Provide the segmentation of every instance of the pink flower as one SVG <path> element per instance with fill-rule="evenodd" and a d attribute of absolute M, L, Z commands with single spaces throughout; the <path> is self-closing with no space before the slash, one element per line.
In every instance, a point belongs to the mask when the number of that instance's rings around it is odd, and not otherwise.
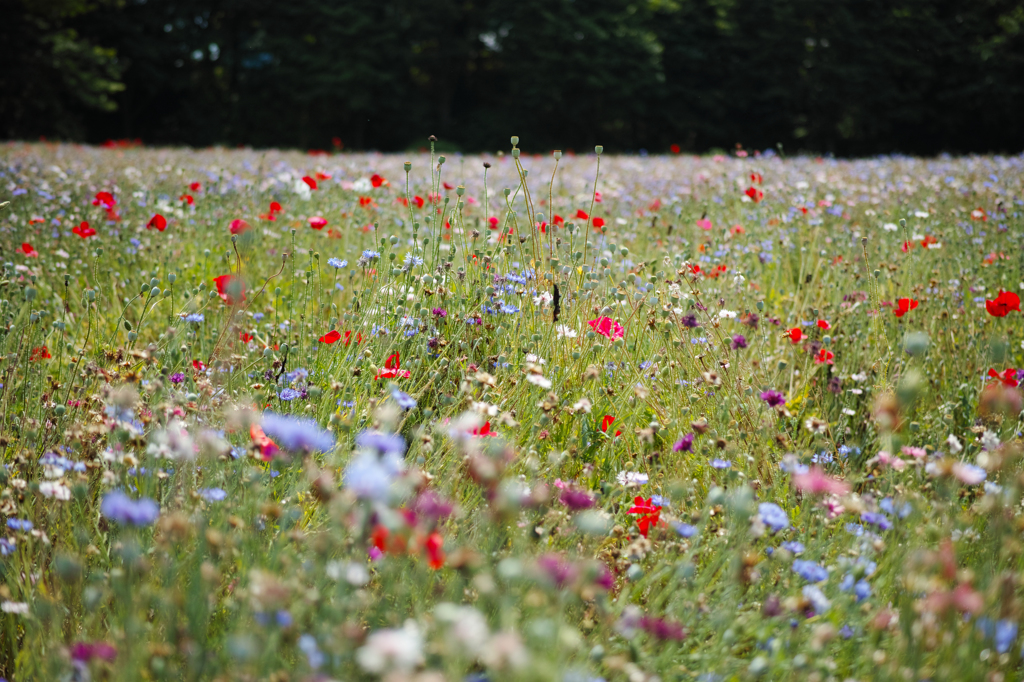
<path fill-rule="evenodd" d="M 713 226 L 711 221 L 705 218 L 701 218 L 696 222 L 697 226 L 704 230 L 708 231 L 712 230 Z"/>
<path fill-rule="evenodd" d="M 906 462 L 898 457 L 893 455 L 886 451 L 879 451 L 876 457 L 869 461 L 876 461 L 881 467 L 890 466 L 897 471 L 901 471 L 906 467 Z"/>
<path fill-rule="evenodd" d="M 798 473 L 793 476 L 793 483 L 798 490 L 812 494 L 828 494 L 841 495 L 850 492 L 850 486 L 841 480 L 833 478 L 825 474 L 820 467 L 814 466 L 805 473 Z"/>
<path fill-rule="evenodd" d="M 821 504 L 827 511 L 827 517 L 830 519 L 840 516 L 845 512 L 845 508 L 838 497 L 834 496 L 829 496 L 823 500 Z"/>
<path fill-rule="evenodd" d="M 926 450 L 922 448 L 918 447 L 908 446 L 903 446 L 900 452 L 906 456 L 912 457 L 916 459 L 920 459 L 924 458 L 927 454 Z"/>
<path fill-rule="evenodd" d="M 624 338 L 624 329 L 618 322 L 611 319 L 612 318 L 602 316 L 593 320 L 588 321 L 588 325 L 598 334 L 605 336 L 610 339 Z"/>

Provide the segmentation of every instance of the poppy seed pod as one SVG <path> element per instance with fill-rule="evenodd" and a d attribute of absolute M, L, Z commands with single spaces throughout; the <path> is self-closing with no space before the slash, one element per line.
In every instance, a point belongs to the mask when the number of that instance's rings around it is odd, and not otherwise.
<path fill-rule="evenodd" d="M 446 157 L 442 155 L 438 157 L 438 164 L 441 165 L 445 163 L 446 159 Z"/>
<path fill-rule="evenodd" d="M 599 145 L 595 146 L 595 152 L 597 155 L 601 155 L 603 151 L 603 147 L 602 145 Z"/>
<path fill-rule="evenodd" d="M 456 188 L 456 192 L 459 197 L 463 196 L 465 192 L 465 188 L 462 184 Z"/>
<path fill-rule="evenodd" d="M 511 153 L 512 153 L 513 158 L 518 159 L 520 155 L 520 150 L 517 148 L 513 148 Z"/>
<path fill-rule="evenodd" d="M 405 162 L 404 163 L 404 169 L 406 173 L 410 172 L 412 167 L 412 166 L 411 162 L 407 161 Z"/>
<path fill-rule="evenodd" d="M 511 139 L 511 144 L 512 144 L 514 148 L 519 142 L 519 137 L 517 136 L 512 136 Z"/>
<path fill-rule="evenodd" d="M 508 197 L 511 193 L 511 192 L 510 188 L 504 188 L 503 191 L 505 197 Z"/>
<path fill-rule="evenodd" d="M 562 157 L 562 153 L 561 150 L 554 150 L 553 155 L 556 160 L 558 160 Z"/>

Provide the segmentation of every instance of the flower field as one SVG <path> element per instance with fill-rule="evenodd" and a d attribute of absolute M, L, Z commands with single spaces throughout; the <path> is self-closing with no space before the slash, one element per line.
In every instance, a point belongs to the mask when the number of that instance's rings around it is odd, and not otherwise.
<path fill-rule="evenodd" d="M 6 143 L 0 149 L 0 299 L 0 677 L 9 680 L 438 681 L 1014 680 L 1024 668 L 1023 378 L 1024 157 L 822 159 L 743 151 L 704 157 L 520 152 L 514 137 L 509 152 L 484 156 L 345 154 Z"/>

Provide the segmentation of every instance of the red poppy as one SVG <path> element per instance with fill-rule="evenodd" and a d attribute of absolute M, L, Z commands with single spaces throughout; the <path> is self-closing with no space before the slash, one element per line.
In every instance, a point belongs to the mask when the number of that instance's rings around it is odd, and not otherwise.
<path fill-rule="evenodd" d="M 324 218 L 320 216 L 314 216 L 309 218 L 309 223 L 312 229 L 320 230 L 328 224 L 328 221 Z"/>
<path fill-rule="evenodd" d="M 646 500 L 640 496 L 634 498 L 634 505 L 628 511 L 629 514 L 637 514 L 638 516 L 636 520 L 638 528 L 642 536 L 647 538 L 650 527 L 658 524 L 660 519 L 660 512 L 663 507 L 653 504 L 653 498 L 647 498 Z"/>
<path fill-rule="evenodd" d="M 485 437 L 493 437 L 499 435 L 495 432 L 491 432 L 490 423 L 488 420 L 485 424 L 480 427 L 476 427 L 470 430 L 469 433 L 476 436 Z"/>
<path fill-rule="evenodd" d="M 339 340 L 341 336 L 340 332 L 336 330 L 332 330 L 319 338 L 319 341 L 326 344 L 332 344 Z"/>
<path fill-rule="evenodd" d="M 30 361 L 40 361 L 44 359 L 48 359 L 52 358 L 52 357 L 46 345 L 45 345 L 31 349 Z"/>
<path fill-rule="evenodd" d="M 375 173 L 371 176 L 370 180 L 371 184 L 374 188 L 378 188 L 387 183 L 387 180 L 380 175 Z"/>
<path fill-rule="evenodd" d="M 700 265 L 691 263 L 688 266 L 692 274 L 696 275 L 700 274 L 702 270 Z"/>
<path fill-rule="evenodd" d="M 826 320 L 818 320 L 816 324 L 820 328 L 824 330 L 830 330 L 832 325 Z"/>
<path fill-rule="evenodd" d="M 425 205 L 425 200 L 420 196 L 414 196 L 412 200 L 417 208 L 421 208 Z"/>
<path fill-rule="evenodd" d="M 238 302 L 245 301 L 246 294 L 243 280 L 235 275 L 228 274 L 222 275 L 213 279 L 215 283 L 218 293 L 224 302 L 230 305 L 235 305 L 237 296 Z"/>
<path fill-rule="evenodd" d="M 450 190 L 455 189 L 455 186 L 447 182 L 443 182 L 443 186 L 445 190 Z"/>
<path fill-rule="evenodd" d="M 368 196 L 359 197 L 359 202 L 360 206 L 367 206 L 373 203 L 373 198 Z"/>
<path fill-rule="evenodd" d="M 788 335 L 790 339 L 793 344 L 799 343 L 804 337 L 804 335 L 801 329 L 795 327 L 786 331 L 784 335 Z"/>
<path fill-rule="evenodd" d="M 921 242 L 921 246 L 926 249 L 931 248 L 931 245 L 935 244 L 939 244 L 939 240 L 932 235 L 926 235 Z"/>
<path fill-rule="evenodd" d="M 983 208 L 979 207 L 971 212 L 971 216 L 972 220 L 976 220 L 987 221 L 987 213 Z"/>
<path fill-rule="evenodd" d="M 834 353 L 823 348 L 822 348 L 814 358 L 814 362 L 817 364 L 827 364 L 831 365 L 834 364 Z"/>
<path fill-rule="evenodd" d="M 575 217 L 580 220 L 587 220 L 589 217 L 587 213 L 581 209 L 579 209 L 576 214 Z"/>
<path fill-rule="evenodd" d="M 189 186 L 190 191 L 198 193 L 202 191 L 202 187 L 200 182 L 192 182 Z"/>
<path fill-rule="evenodd" d="M 615 421 L 615 417 L 609 415 L 605 415 L 602 420 L 601 424 L 601 428 L 602 432 L 607 433 L 608 429 Z M 613 436 L 617 436 L 621 435 L 621 430 L 616 430 Z"/>
<path fill-rule="evenodd" d="M 154 214 L 147 224 L 147 229 L 156 229 L 161 232 L 165 230 L 167 223 L 165 217 L 160 214 Z"/>
<path fill-rule="evenodd" d="M 89 226 L 88 222 L 83 221 L 80 225 L 72 229 L 72 233 L 76 234 L 83 239 L 96 235 L 96 230 Z"/>
<path fill-rule="evenodd" d="M 897 305 L 892 312 L 898 317 L 901 317 L 911 310 L 915 309 L 919 305 L 918 301 L 910 298 L 901 298 L 897 300 Z"/>
<path fill-rule="evenodd" d="M 103 191 L 96 194 L 92 202 L 92 206 L 101 206 L 107 210 L 111 210 L 117 203 L 112 194 L 108 192 Z"/>
<path fill-rule="evenodd" d="M 309 176 L 303 176 L 302 181 L 312 190 L 317 190 L 318 188 L 316 180 Z"/>
<path fill-rule="evenodd" d="M 352 331 L 346 331 L 344 335 L 344 345 L 346 346 L 350 345 L 352 337 Z M 363 339 L 361 333 L 356 333 L 356 341 L 357 345 L 361 343 Z"/>
<path fill-rule="evenodd" d="M 276 214 L 282 212 L 282 207 L 278 201 L 272 201 L 269 205 L 269 213 Z"/>
<path fill-rule="evenodd" d="M 243 343 L 247 343 L 251 342 L 254 338 L 254 336 L 245 332 L 239 332 L 239 338 Z"/>
<path fill-rule="evenodd" d="M 384 378 L 407 378 L 411 376 L 411 371 L 400 369 L 400 354 L 396 353 L 386 358 L 384 365 L 384 369 L 374 378 L 377 380 Z"/>
<path fill-rule="evenodd" d="M 230 224 L 229 230 L 231 235 L 235 235 L 240 234 L 251 228 L 250 226 L 246 221 L 242 219 L 234 219 Z"/>
<path fill-rule="evenodd" d="M 669 150 L 674 154 L 679 154 L 681 150 L 681 149 L 680 145 L 676 144 L 671 144 Z"/>
<path fill-rule="evenodd" d="M 198 371 L 202 371 L 206 369 L 206 365 L 202 361 L 198 359 L 194 359 L 192 363 L 193 368 Z"/>
<path fill-rule="evenodd" d="M 602 195 L 600 191 L 595 191 L 594 198 L 596 203 L 602 203 L 603 199 Z"/>
<path fill-rule="evenodd" d="M 564 226 L 564 220 L 560 215 L 555 214 L 552 218 L 552 224 L 558 226 Z"/>
<path fill-rule="evenodd" d="M 437 532 L 433 532 L 428 537 L 425 543 L 425 549 L 428 559 L 428 565 L 435 570 L 440 569 L 445 564 L 445 555 L 443 549 L 443 537 Z"/>
<path fill-rule="evenodd" d="M 716 278 L 723 274 L 727 271 L 727 266 L 723 264 L 719 264 L 714 268 L 710 271 L 705 273 L 707 277 Z"/>
<path fill-rule="evenodd" d="M 988 376 L 997 380 L 1005 386 L 1013 388 L 1017 387 L 1020 384 L 1016 378 L 1017 370 L 1012 368 L 1005 369 L 1001 374 L 994 369 L 990 368 L 988 372 Z"/>
<path fill-rule="evenodd" d="M 253 423 L 250 427 L 250 436 L 254 444 L 258 446 L 263 461 L 271 461 L 279 451 L 279 447 L 264 432 L 259 424 Z"/>
<path fill-rule="evenodd" d="M 986 300 L 986 309 L 989 314 L 996 317 L 1004 317 L 1011 311 L 1015 310 L 1021 313 L 1020 304 L 1020 299 L 1018 295 L 1012 292 L 1007 292 L 1000 289 L 998 295 L 995 300 Z"/>
<path fill-rule="evenodd" d="M 764 196 L 764 192 L 752 186 L 745 191 L 746 196 L 747 196 L 756 203 L 761 201 Z"/>
<path fill-rule="evenodd" d="M 317 181 L 323 181 L 329 180 L 333 177 L 331 175 L 318 171 L 314 174 Z"/>
<path fill-rule="evenodd" d="M 753 184 L 763 184 L 763 178 L 760 173 L 755 172 L 750 174 L 750 179 Z"/>
<path fill-rule="evenodd" d="M 184 201 L 190 206 L 194 205 L 194 199 L 191 195 L 187 194 L 183 194 L 179 197 L 179 201 Z"/>
<path fill-rule="evenodd" d="M 26 243 L 22 243 L 21 248 L 23 252 L 27 257 L 34 258 L 38 258 L 39 256 L 38 252 L 36 251 L 30 243 L 24 242 Z"/>
<path fill-rule="evenodd" d="M 600 217 L 595 217 L 592 222 L 593 226 L 596 228 L 601 228 L 605 225 L 605 221 Z"/>
<path fill-rule="evenodd" d="M 498 223 L 499 221 L 497 217 L 491 216 L 493 217 L 488 218 L 489 228 L 490 229 L 494 230 L 498 229 Z"/>

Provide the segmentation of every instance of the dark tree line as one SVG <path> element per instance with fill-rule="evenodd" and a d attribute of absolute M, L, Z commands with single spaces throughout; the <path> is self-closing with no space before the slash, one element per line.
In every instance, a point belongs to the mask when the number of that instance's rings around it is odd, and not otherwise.
<path fill-rule="evenodd" d="M 0 0 L 0 134 L 12 138 L 54 137 L 98 142 L 110 138 L 138 138 L 152 144 L 288 146 L 331 149 L 335 137 L 348 149 L 396 150 L 419 145 L 429 133 L 464 151 L 505 147 L 510 134 L 520 135 L 526 148 L 587 148 L 598 141 L 611 151 L 730 148 L 735 144 L 854 155 L 897 152 L 910 153 L 1021 151 L 1024 137 L 1024 1 L 1007 0 L 378 0 Z"/>

